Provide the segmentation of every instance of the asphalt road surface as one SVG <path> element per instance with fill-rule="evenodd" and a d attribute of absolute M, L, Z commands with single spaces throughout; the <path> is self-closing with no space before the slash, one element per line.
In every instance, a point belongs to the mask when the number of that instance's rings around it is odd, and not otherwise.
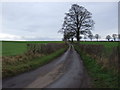
<path fill-rule="evenodd" d="M 75 48 L 71 45 L 70 45 L 68 50 L 61 56 L 51 62 L 50 63 L 43 66 L 35 70 L 30 71 L 11 78 L 3 79 L 2 82 L 3 88 L 89 88 L 90 86 L 90 79 L 85 69 L 82 61 L 80 57 L 74 49 Z"/>

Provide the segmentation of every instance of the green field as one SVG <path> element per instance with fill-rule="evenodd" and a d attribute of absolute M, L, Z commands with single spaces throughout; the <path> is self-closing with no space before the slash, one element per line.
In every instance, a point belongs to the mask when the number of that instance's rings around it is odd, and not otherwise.
<path fill-rule="evenodd" d="M 119 42 L 99 42 L 93 41 L 95 42 L 87 41 L 85 42 L 79 42 L 82 44 L 92 44 L 103 45 L 107 48 L 111 48 L 117 46 Z"/>
<path fill-rule="evenodd" d="M 27 49 L 27 45 L 26 44 L 28 44 L 28 43 L 63 43 L 63 41 L 2 41 L 2 44 L 1 45 L 2 45 L 2 50 L 1 50 L 2 52 L 1 52 L 0 55 L 2 55 L 2 56 L 14 56 L 14 55 L 20 55 L 20 54 L 23 54 L 24 52 L 26 52 Z M 1 54 L 2 53 L 2 54 Z"/>

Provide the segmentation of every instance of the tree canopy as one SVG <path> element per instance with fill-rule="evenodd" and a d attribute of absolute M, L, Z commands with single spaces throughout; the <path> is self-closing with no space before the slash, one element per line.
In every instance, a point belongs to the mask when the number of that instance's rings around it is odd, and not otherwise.
<path fill-rule="evenodd" d="M 72 36 L 72 38 L 74 37 L 78 40 L 76 41 L 80 41 L 80 34 L 88 35 L 91 34 L 91 30 L 92 30 L 95 23 L 94 22 L 92 19 L 92 13 L 90 13 L 87 9 L 82 6 L 76 5 L 78 4 L 73 4 L 69 10 L 69 12 L 65 13 L 66 17 L 65 15 L 64 20 L 62 27 L 62 29 L 58 32 L 62 32 L 66 38 L 71 38 Z"/>
<path fill-rule="evenodd" d="M 112 36 L 108 35 L 107 34 L 106 39 L 108 39 L 108 41 L 112 38 L 110 37 Z"/>

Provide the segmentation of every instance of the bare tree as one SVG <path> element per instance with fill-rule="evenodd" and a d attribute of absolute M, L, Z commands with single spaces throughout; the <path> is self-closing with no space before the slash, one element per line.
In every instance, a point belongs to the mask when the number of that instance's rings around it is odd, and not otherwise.
<path fill-rule="evenodd" d="M 117 34 L 113 34 L 112 36 L 114 40 L 115 42 L 117 38 Z"/>
<path fill-rule="evenodd" d="M 85 35 L 84 38 L 86 42 L 87 37 Z"/>
<path fill-rule="evenodd" d="M 88 10 L 83 7 L 76 4 L 73 4 L 69 10 L 68 14 L 67 12 L 65 18 L 64 17 L 64 22 L 61 30 L 60 31 L 60 32 L 64 32 L 65 31 L 71 33 L 72 32 L 73 33 L 74 31 L 74 37 L 78 40 L 76 41 L 80 41 L 80 34 L 89 34 L 90 30 L 92 30 L 95 23 L 94 22 L 92 19 L 92 15 Z"/>
<path fill-rule="evenodd" d="M 107 35 L 106 38 L 108 41 L 112 38 L 111 37 L 110 35 Z"/>
<path fill-rule="evenodd" d="M 97 42 L 100 37 L 100 35 L 98 34 L 96 34 L 95 37 L 97 40 Z"/>
<path fill-rule="evenodd" d="M 93 34 L 91 34 L 88 36 L 91 40 L 91 42 L 94 37 Z"/>

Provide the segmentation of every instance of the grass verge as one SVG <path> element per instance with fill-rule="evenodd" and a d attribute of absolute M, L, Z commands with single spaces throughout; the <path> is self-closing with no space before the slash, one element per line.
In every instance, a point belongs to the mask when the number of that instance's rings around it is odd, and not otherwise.
<path fill-rule="evenodd" d="M 23 62 L 19 64 L 19 63 L 16 65 L 7 65 L 3 67 L 3 74 L 2 72 L 3 75 L 2 76 L 3 78 L 8 77 L 14 76 L 24 72 L 29 71 L 33 69 L 37 68 L 44 65 L 48 63 L 57 57 L 63 54 L 67 49 L 67 47 L 65 48 L 60 49 L 55 52 L 51 54 L 40 57 L 37 57 L 33 59 L 26 62 Z"/>
<path fill-rule="evenodd" d="M 79 53 L 84 63 L 84 64 L 88 71 L 88 73 L 92 79 L 92 87 L 95 88 L 118 88 L 118 73 L 114 73 L 111 71 L 104 68 L 102 68 L 102 66 L 96 62 L 97 61 L 85 53 L 81 51 L 80 52 L 79 46 L 75 46 L 76 51 Z"/>

